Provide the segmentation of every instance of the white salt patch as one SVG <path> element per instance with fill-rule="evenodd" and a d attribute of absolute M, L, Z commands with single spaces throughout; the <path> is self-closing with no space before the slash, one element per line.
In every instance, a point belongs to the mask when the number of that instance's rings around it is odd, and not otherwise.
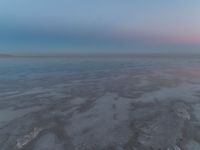
<path fill-rule="evenodd" d="M 25 146 L 39 135 L 39 133 L 44 129 L 40 128 L 34 128 L 34 130 L 30 133 L 27 135 L 26 135 L 23 137 L 17 140 L 16 148 L 17 147 L 19 149 L 23 148 Z"/>

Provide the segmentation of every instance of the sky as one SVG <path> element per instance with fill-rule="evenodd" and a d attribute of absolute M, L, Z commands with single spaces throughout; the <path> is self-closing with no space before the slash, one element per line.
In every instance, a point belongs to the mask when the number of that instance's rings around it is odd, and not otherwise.
<path fill-rule="evenodd" d="M 165 53 L 172 52 L 182 52 L 180 53 L 191 52 L 200 53 L 200 0 L 156 0 L 152 1 L 146 0 L 64 0 L 0 0 L 0 52 L 9 53 L 100 53 L 104 52 L 117 53 L 140 53 L 161 52 Z"/>

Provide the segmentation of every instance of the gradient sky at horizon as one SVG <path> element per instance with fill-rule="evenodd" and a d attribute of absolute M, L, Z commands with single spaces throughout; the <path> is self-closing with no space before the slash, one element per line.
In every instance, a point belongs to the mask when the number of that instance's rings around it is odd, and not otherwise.
<path fill-rule="evenodd" d="M 0 48 L 2 52 L 15 53 L 71 53 L 75 52 L 79 53 L 90 52 L 123 52 L 122 49 L 126 52 L 168 52 L 166 51 L 177 52 L 200 52 L 200 0 L 169 0 L 165 1 L 157 0 L 152 1 L 142 0 L 122 0 L 124 1 L 116 0 L 61 0 L 0 0 Z"/>

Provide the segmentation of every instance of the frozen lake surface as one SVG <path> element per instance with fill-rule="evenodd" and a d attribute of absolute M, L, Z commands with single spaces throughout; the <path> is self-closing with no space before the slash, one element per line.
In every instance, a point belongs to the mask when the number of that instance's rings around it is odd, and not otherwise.
<path fill-rule="evenodd" d="M 200 59 L 196 58 L 156 58 L 109 59 L 104 60 L 99 58 L 95 59 L 63 59 L 52 58 L 38 59 L 34 58 L 26 59 L 0 59 L 0 150 L 200 150 Z"/>

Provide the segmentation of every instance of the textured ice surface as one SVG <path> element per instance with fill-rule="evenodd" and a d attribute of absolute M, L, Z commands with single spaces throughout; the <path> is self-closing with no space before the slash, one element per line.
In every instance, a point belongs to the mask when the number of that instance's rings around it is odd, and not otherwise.
<path fill-rule="evenodd" d="M 192 107 L 194 107 L 194 113 L 197 120 L 200 121 L 200 104 L 196 104 Z"/>
<path fill-rule="evenodd" d="M 99 98 L 97 98 L 93 105 L 89 110 L 81 112 L 77 111 L 75 112 L 70 121 L 70 124 L 66 126 L 66 132 L 68 132 L 70 136 L 74 139 L 74 145 L 78 145 L 76 149 L 94 149 L 96 145 L 97 146 L 102 148 L 108 145 L 114 145 L 117 147 L 122 147 L 130 137 L 131 135 L 131 131 L 128 125 L 130 104 L 131 100 L 129 99 L 118 97 L 116 94 L 108 93 L 103 96 Z M 86 143 L 90 143 L 89 145 Z"/>
<path fill-rule="evenodd" d="M 189 141 L 188 145 L 186 146 L 186 150 L 199 150 L 200 148 L 200 144 L 194 141 Z"/>
<path fill-rule="evenodd" d="M 0 111 L 0 127 L 1 127 L 14 120 L 23 116 L 24 115 L 25 115 L 31 112 L 38 111 L 40 109 L 39 106 L 37 107 L 33 107 L 25 109 L 16 110 L 10 109 L 12 108 L 2 109 Z"/>
<path fill-rule="evenodd" d="M 34 128 L 32 132 L 31 132 L 26 135 L 25 135 L 22 137 L 18 139 L 17 140 L 16 147 L 19 149 L 21 149 L 27 145 L 39 135 L 42 130 L 41 128 Z"/>
<path fill-rule="evenodd" d="M 59 143 L 59 141 L 55 135 L 51 133 L 47 133 L 49 134 L 46 134 L 42 136 L 39 138 L 38 139 L 36 142 L 35 147 L 34 145 L 34 150 L 64 150 L 63 146 Z"/>
<path fill-rule="evenodd" d="M 5 60 L 1 60 L 0 71 L 0 150 L 194 150 L 199 149 L 200 137 L 200 62 L 196 59 L 172 59 L 168 60 L 163 58 L 136 58 L 131 60 L 77 60 L 53 59 L 37 60 L 31 59 Z"/>

